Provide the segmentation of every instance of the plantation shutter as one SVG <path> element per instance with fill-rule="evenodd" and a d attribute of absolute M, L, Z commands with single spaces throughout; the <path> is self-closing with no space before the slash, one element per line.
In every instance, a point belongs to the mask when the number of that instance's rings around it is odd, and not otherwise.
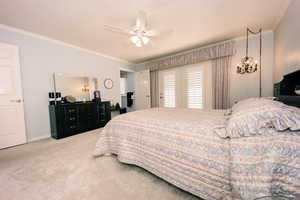
<path fill-rule="evenodd" d="M 165 73 L 163 77 L 164 91 L 164 107 L 168 107 L 172 108 L 176 107 L 176 77 L 174 72 L 169 72 L 171 73 Z"/>
<path fill-rule="evenodd" d="M 185 90 L 186 90 L 187 106 L 189 108 L 196 108 L 200 109 L 203 108 L 203 70 L 202 70 L 198 68 L 187 68 L 185 74 L 186 87 Z"/>

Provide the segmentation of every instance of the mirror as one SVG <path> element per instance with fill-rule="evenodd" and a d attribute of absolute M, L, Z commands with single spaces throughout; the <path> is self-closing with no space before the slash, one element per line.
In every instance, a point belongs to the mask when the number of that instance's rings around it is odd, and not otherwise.
<path fill-rule="evenodd" d="M 95 89 L 97 89 L 97 80 L 98 79 L 85 76 L 79 76 L 67 74 L 59 73 L 55 73 L 54 76 L 55 90 L 56 92 L 60 92 L 62 97 L 68 96 L 72 96 L 75 97 L 76 101 L 89 101 L 92 99 L 92 95 Z"/>

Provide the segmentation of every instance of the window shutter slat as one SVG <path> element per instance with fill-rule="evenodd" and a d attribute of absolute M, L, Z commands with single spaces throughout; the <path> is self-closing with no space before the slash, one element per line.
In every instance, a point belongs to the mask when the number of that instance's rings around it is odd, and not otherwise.
<path fill-rule="evenodd" d="M 163 78 L 164 78 L 164 107 L 168 107 L 173 108 L 176 106 L 176 91 L 175 93 L 176 86 L 175 73 L 171 73 L 169 74 L 165 74 Z"/>
<path fill-rule="evenodd" d="M 190 108 L 196 108 L 200 109 L 203 108 L 203 75 L 202 71 L 196 71 L 191 69 L 187 69 L 185 76 L 187 84 L 186 92 L 187 100 L 187 107 Z"/>

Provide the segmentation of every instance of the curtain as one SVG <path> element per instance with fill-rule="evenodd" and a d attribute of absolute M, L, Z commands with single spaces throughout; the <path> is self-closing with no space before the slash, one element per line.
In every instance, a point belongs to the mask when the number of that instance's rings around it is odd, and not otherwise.
<path fill-rule="evenodd" d="M 162 70 L 163 70 L 175 67 L 194 64 L 210 60 L 231 56 L 234 54 L 234 41 L 227 41 L 225 42 L 206 47 L 202 48 L 196 49 L 179 54 L 174 55 L 163 58 L 145 63 L 146 68 L 151 70 L 149 71 Z"/>
<path fill-rule="evenodd" d="M 226 109 L 230 107 L 230 96 L 229 92 L 230 92 L 229 88 L 230 84 L 230 72 L 231 60 L 232 56 L 226 56 L 228 57 L 224 57 L 217 59 L 212 60 L 212 74 L 213 104 L 213 108 L 216 109 Z"/>
<path fill-rule="evenodd" d="M 145 63 L 145 67 L 150 70 L 151 74 L 151 94 L 152 106 L 154 107 L 158 106 L 159 102 L 158 74 L 154 73 L 159 70 L 163 70 L 172 68 L 180 66 L 188 65 L 202 62 L 212 60 L 212 64 L 213 96 L 213 109 L 227 109 L 230 105 L 229 85 L 230 77 L 229 72 L 231 64 L 231 59 L 235 52 L 235 41 L 227 41 L 225 42 L 206 47 L 192 50 L 159 59 Z"/>
<path fill-rule="evenodd" d="M 152 109 L 154 107 L 159 107 L 159 71 L 150 71 L 150 91 L 151 101 L 151 105 Z"/>

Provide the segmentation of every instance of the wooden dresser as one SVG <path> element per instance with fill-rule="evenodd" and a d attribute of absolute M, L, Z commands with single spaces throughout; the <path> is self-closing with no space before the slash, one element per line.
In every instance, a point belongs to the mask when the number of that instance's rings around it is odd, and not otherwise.
<path fill-rule="evenodd" d="M 110 102 L 106 101 L 107 102 L 101 102 L 97 103 L 95 102 L 75 103 L 63 104 L 49 105 L 50 118 L 51 130 L 51 136 L 56 139 L 58 139 L 73 135 L 87 131 L 99 128 L 104 127 L 109 120 L 111 120 Z"/>

